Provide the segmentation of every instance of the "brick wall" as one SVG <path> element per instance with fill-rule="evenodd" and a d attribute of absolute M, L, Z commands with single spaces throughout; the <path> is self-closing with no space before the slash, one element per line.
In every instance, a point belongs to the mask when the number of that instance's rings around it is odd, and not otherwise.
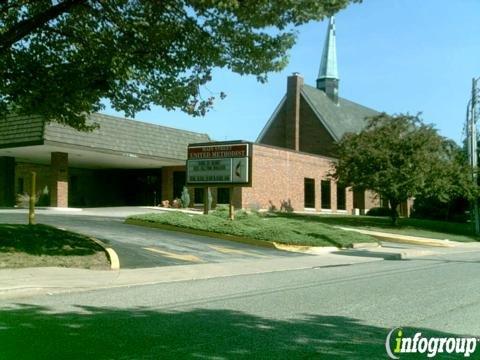
<path fill-rule="evenodd" d="M 171 166 L 167 167 L 163 167 L 162 170 L 162 197 L 161 201 L 167 200 L 171 202 L 174 200 L 173 197 L 173 173 L 177 171 L 186 171 L 186 167 L 184 166 Z"/>
<path fill-rule="evenodd" d="M 52 152 L 51 155 L 50 191 L 50 206 L 57 207 L 68 207 L 68 154 L 61 152 Z"/>
<path fill-rule="evenodd" d="M 283 104 L 278 111 L 275 117 L 270 124 L 268 128 L 260 141 L 263 144 L 281 147 L 286 147 L 285 140 L 285 131 L 286 127 L 285 123 L 286 119 L 286 106 L 287 105 Z"/>
<path fill-rule="evenodd" d="M 246 187 L 241 189 L 241 203 L 243 208 L 249 208 L 258 207 L 264 209 L 272 207 L 280 209 L 284 203 L 292 207 L 294 211 L 304 211 L 304 178 L 310 178 L 315 180 L 315 211 L 321 211 L 321 180 L 326 180 L 333 159 L 325 157 L 301 153 L 284 149 L 265 146 L 258 144 L 253 144 L 252 173 L 252 187 Z M 331 209 L 326 211 L 336 212 L 337 199 L 336 194 L 336 182 L 331 181 Z M 346 198 L 347 212 L 351 212 L 353 200 L 352 192 L 347 190 Z"/>
<path fill-rule="evenodd" d="M 287 91 L 285 105 L 285 147 L 291 149 L 299 151 L 300 147 L 300 90 L 304 82 L 303 77 L 296 74 L 288 77 L 287 82 Z"/>
<path fill-rule="evenodd" d="M 335 146 L 334 140 L 326 129 L 322 124 L 306 101 L 302 97 L 300 101 L 300 151 L 308 153 L 328 156 L 332 156 L 334 154 Z"/>

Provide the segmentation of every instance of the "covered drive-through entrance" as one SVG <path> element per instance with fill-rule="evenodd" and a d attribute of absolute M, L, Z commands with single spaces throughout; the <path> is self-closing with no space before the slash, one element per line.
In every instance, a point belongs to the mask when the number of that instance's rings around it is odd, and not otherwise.
<path fill-rule="evenodd" d="M 81 207 L 143 205 L 156 205 L 165 200 L 171 201 L 179 196 L 185 183 L 185 168 L 186 152 L 188 143 L 210 140 L 207 135 L 98 114 L 93 114 L 90 121 L 98 123 L 99 128 L 91 132 L 80 132 L 56 123 L 49 123 L 38 117 L 28 117 L 12 116 L 0 121 L 0 206 L 14 206 L 19 194 L 27 192 L 30 188 L 31 173 L 36 172 L 39 205 L 58 207 Z"/>

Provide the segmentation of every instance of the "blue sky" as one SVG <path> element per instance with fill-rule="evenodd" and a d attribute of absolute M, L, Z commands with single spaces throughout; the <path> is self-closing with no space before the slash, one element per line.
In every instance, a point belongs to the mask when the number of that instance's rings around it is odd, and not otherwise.
<path fill-rule="evenodd" d="M 340 78 L 340 96 L 377 110 L 392 113 L 408 112 L 414 114 L 421 111 L 426 122 L 435 124 L 442 135 L 461 142 L 465 119 L 466 105 L 470 95 L 472 77 L 480 77 L 480 0 L 364 0 L 363 4 L 353 4 L 336 15 L 337 53 Z M 222 70 L 215 70 L 213 80 L 207 87 L 213 93 L 225 92 L 228 96 L 223 100 L 218 99 L 213 109 L 204 118 L 194 118 L 180 112 L 169 112 L 157 107 L 137 114 L 135 119 L 173 127 L 206 133 L 216 140 L 255 140 L 285 92 L 287 76 L 295 72 L 302 73 L 307 84 L 314 85 L 318 70 L 328 21 L 310 23 L 298 28 L 297 44 L 290 50 L 290 63 L 283 72 L 270 74 L 268 84 L 259 84 L 253 76 L 241 76 Z M 106 113 L 120 115 L 109 108 Z"/>

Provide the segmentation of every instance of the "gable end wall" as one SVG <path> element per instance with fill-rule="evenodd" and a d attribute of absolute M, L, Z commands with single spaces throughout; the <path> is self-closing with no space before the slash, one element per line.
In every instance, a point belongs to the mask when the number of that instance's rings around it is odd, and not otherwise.
<path fill-rule="evenodd" d="M 271 124 L 259 142 L 263 144 L 274 146 L 282 147 L 286 147 L 286 135 L 285 130 L 286 126 L 285 123 L 286 115 L 285 102 L 277 113 Z"/>
<path fill-rule="evenodd" d="M 302 96 L 300 103 L 300 151 L 302 152 L 328 156 L 334 155 L 335 144 L 334 140 L 328 131 L 317 117 L 317 116 L 303 97 Z"/>

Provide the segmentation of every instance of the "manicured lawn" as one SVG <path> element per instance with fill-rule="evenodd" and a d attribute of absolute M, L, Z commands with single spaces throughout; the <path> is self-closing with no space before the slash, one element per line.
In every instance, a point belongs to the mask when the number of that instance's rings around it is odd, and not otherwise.
<path fill-rule="evenodd" d="M 354 243 L 377 242 L 374 238 L 366 235 L 344 231 L 316 221 L 304 221 L 304 219 L 290 218 L 267 214 L 263 215 L 254 213 L 248 214 L 241 212 L 237 212 L 235 221 L 227 220 L 227 210 L 219 210 L 207 215 L 190 215 L 180 212 L 175 212 L 135 215 L 128 218 L 127 222 L 131 220 L 173 226 L 180 228 L 205 231 L 217 234 L 224 234 L 253 239 L 292 245 L 319 246 L 328 246 L 347 247 Z"/>
<path fill-rule="evenodd" d="M 288 219 L 294 219 L 308 223 L 313 222 L 333 226 L 338 226 L 377 231 L 406 235 L 415 236 L 438 239 L 446 239 L 463 242 L 480 241 L 480 237 L 475 237 L 470 224 L 439 221 L 404 218 L 399 219 L 399 226 L 392 226 L 390 218 L 384 217 L 363 216 L 323 215 L 283 214 L 278 216 L 281 216 Z"/>
<path fill-rule="evenodd" d="M 0 224 L 0 268 L 8 268 L 50 266 L 104 269 L 108 269 L 110 265 L 105 253 L 100 246 L 87 237 L 76 233 L 60 230 L 50 226 L 40 224 L 31 226 L 27 225 Z"/>

